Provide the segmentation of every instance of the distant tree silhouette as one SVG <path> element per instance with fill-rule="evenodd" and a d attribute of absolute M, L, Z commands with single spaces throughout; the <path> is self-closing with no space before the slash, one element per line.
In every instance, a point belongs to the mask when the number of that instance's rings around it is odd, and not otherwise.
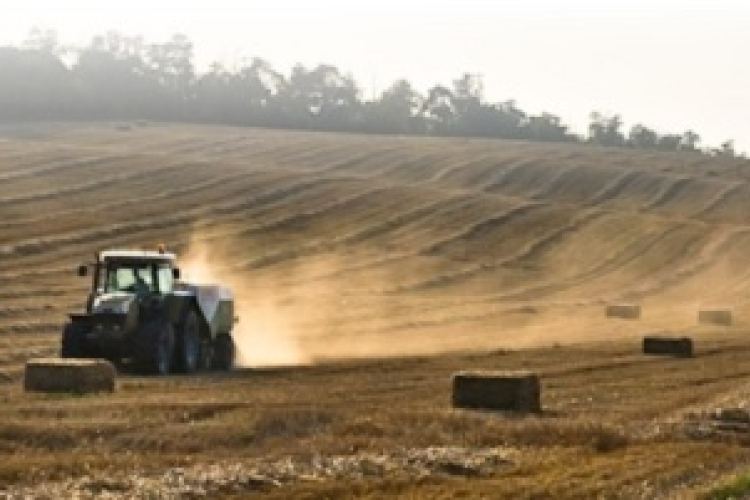
<path fill-rule="evenodd" d="M 682 143 L 682 136 L 675 134 L 665 134 L 658 138 L 657 148 L 664 151 L 679 151 Z"/>
<path fill-rule="evenodd" d="M 698 151 L 698 147 L 697 147 L 701 140 L 701 136 L 691 130 L 689 130 L 683 133 L 681 142 L 679 147 L 683 150 L 693 152 Z"/>
<path fill-rule="evenodd" d="M 418 114 L 424 103 L 424 99 L 412 86 L 408 81 L 402 79 L 395 82 L 386 90 L 382 93 L 379 99 L 366 103 L 364 109 L 364 130 L 369 132 L 382 133 L 411 134 L 424 132 L 423 122 Z"/>
<path fill-rule="evenodd" d="M 282 111 L 290 125 L 305 128 L 319 128 L 329 130 L 344 130 L 358 124 L 357 120 L 361 114 L 361 103 L 358 97 L 359 91 L 352 77 L 342 75 L 336 67 L 329 65 L 320 65 L 310 71 L 300 64 L 293 68 L 288 83 L 282 87 L 278 98 Z"/>
<path fill-rule="evenodd" d="M 734 157 L 736 156 L 735 148 L 734 147 L 734 143 L 731 139 L 721 144 L 720 147 L 712 150 L 712 154 L 717 156 Z"/>
<path fill-rule="evenodd" d="M 420 111 L 420 115 L 425 122 L 426 129 L 429 133 L 433 133 L 439 135 L 449 135 L 455 130 L 456 114 L 455 104 L 452 91 L 449 88 L 442 85 L 437 85 L 430 89 Z"/>
<path fill-rule="evenodd" d="M 568 132 L 568 127 L 564 125 L 559 117 L 548 113 L 542 113 L 541 115 L 529 117 L 524 127 L 526 131 L 525 138 L 538 141 L 563 142 L 568 142 L 577 141 L 576 137 Z"/>
<path fill-rule="evenodd" d="M 631 127 L 628 137 L 628 144 L 636 148 L 643 149 L 651 149 L 656 148 L 659 140 L 658 134 L 651 129 L 641 124 L 638 124 Z"/>
<path fill-rule="evenodd" d="M 591 122 L 589 126 L 589 142 L 599 145 L 606 146 L 623 146 L 626 140 L 620 130 L 622 125 L 622 121 L 619 115 L 608 116 L 594 111 L 590 116 Z"/>
<path fill-rule="evenodd" d="M 554 114 L 527 115 L 512 99 L 492 104 L 486 101 L 481 76 L 465 73 L 448 85 L 436 84 L 423 96 L 405 78 L 397 81 L 372 100 L 364 100 L 355 80 L 328 63 L 311 68 L 296 64 L 287 77 L 276 71 L 270 63 L 256 57 L 229 69 L 216 62 L 200 75 L 194 68 L 194 45 L 185 35 L 176 34 L 163 43 L 147 43 L 140 37 L 130 37 L 114 32 L 97 35 L 84 47 L 63 47 L 53 30 L 34 29 L 20 47 L 0 47 L 0 120 L 103 119 L 144 119 L 357 132 L 499 138 L 562 142 L 583 142 L 603 146 L 627 146 L 642 149 L 700 152 L 713 155 L 736 156 L 733 141 L 727 141 L 718 148 L 699 149 L 700 136 L 692 130 L 679 134 L 659 134 L 643 124 L 634 125 L 624 137 L 621 116 L 591 113 L 587 139 L 578 137 Z"/>
<path fill-rule="evenodd" d="M 57 56 L 45 49 L 30 48 L 24 49 L 1 47 L 0 52 L 0 116 L 6 120 L 45 119 L 56 119 L 70 113 L 75 99 L 75 90 L 69 71 Z"/>

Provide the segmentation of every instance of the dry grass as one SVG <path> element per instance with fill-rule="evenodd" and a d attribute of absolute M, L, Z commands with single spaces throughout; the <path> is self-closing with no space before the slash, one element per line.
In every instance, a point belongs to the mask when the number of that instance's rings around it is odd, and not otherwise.
<path fill-rule="evenodd" d="M 123 470 L 162 471 L 169 465 L 311 459 L 436 446 L 497 447 L 513 451 L 512 464 L 487 477 L 389 477 L 296 483 L 263 492 L 277 498 L 497 498 L 686 497 L 750 461 L 746 435 L 686 433 L 683 416 L 736 399 L 750 373 L 745 316 L 750 278 L 746 260 L 750 167 L 744 162 L 701 157 L 495 141 L 411 139 L 156 125 L 125 130 L 100 125 L 52 128 L 32 141 L 14 140 L 0 143 L 0 388 L 0 484 L 21 484 Z M 243 371 L 231 375 L 157 379 L 122 377 L 117 394 L 89 396 L 23 394 L 19 383 L 26 359 L 56 354 L 64 313 L 82 307 L 86 285 L 74 277 L 75 265 L 98 247 L 153 245 L 165 241 L 183 254 L 205 248 L 213 276 L 234 286 L 241 300 L 240 346 L 244 360 L 255 367 L 282 363 L 312 365 Z M 531 416 L 451 409 L 451 373 L 463 370 L 530 370 L 541 376 L 544 412 Z M 640 354 L 640 338 L 653 331 L 688 332 L 697 344 L 695 359 L 652 358 Z M 735 324 L 720 330 L 694 326 L 701 303 L 727 304 L 735 314 Z M 644 315 L 638 322 L 613 321 L 601 313 L 608 303 L 642 303 Z"/>

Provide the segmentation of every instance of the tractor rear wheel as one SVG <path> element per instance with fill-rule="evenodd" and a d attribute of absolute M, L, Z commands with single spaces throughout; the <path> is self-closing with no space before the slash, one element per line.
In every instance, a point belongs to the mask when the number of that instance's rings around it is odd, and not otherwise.
<path fill-rule="evenodd" d="M 190 309 L 181 323 L 181 328 L 179 333 L 176 338 L 176 346 L 175 350 L 176 360 L 176 371 L 183 373 L 194 373 L 200 369 L 201 361 L 201 350 L 200 329 L 198 319 L 194 309 Z"/>
<path fill-rule="evenodd" d="M 136 338 L 135 361 L 139 371 L 146 374 L 165 375 L 169 373 L 173 357 L 175 340 L 172 326 L 168 322 L 159 320 L 146 323 L 139 331 Z"/>
<path fill-rule="evenodd" d="M 213 352 L 212 367 L 214 370 L 225 371 L 231 371 L 234 365 L 235 359 L 235 344 L 230 334 L 222 333 L 218 334 L 213 344 Z"/>

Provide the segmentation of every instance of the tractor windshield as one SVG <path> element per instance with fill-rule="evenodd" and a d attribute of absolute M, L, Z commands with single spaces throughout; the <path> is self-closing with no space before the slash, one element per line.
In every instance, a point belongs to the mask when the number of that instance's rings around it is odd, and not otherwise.
<path fill-rule="evenodd" d="M 108 261 L 103 269 L 104 292 L 128 292 L 140 295 L 152 293 L 170 293 L 173 288 L 172 268 L 166 263 L 142 262 L 128 261 L 130 262 Z"/>

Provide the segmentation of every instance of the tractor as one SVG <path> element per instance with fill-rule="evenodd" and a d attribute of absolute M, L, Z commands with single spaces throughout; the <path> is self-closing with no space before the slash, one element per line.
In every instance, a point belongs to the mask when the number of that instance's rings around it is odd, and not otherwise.
<path fill-rule="evenodd" d="M 218 285 L 193 284 L 180 281 L 180 272 L 174 254 L 161 248 L 155 251 L 133 250 L 110 250 L 97 252 L 94 262 L 79 265 L 78 276 L 93 276 L 84 314 L 70 314 L 70 320 L 63 329 L 61 345 L 62 358 L 105 358 L 119 366 L 128 361 L 139 373 L 165 375 L 171 373 L 193 373 L 202 370 L 230 371 L 234 365 L 235 345 L 232 336 L 232 329 L 235 322 L 233 294 L 230 289 Z"/>

